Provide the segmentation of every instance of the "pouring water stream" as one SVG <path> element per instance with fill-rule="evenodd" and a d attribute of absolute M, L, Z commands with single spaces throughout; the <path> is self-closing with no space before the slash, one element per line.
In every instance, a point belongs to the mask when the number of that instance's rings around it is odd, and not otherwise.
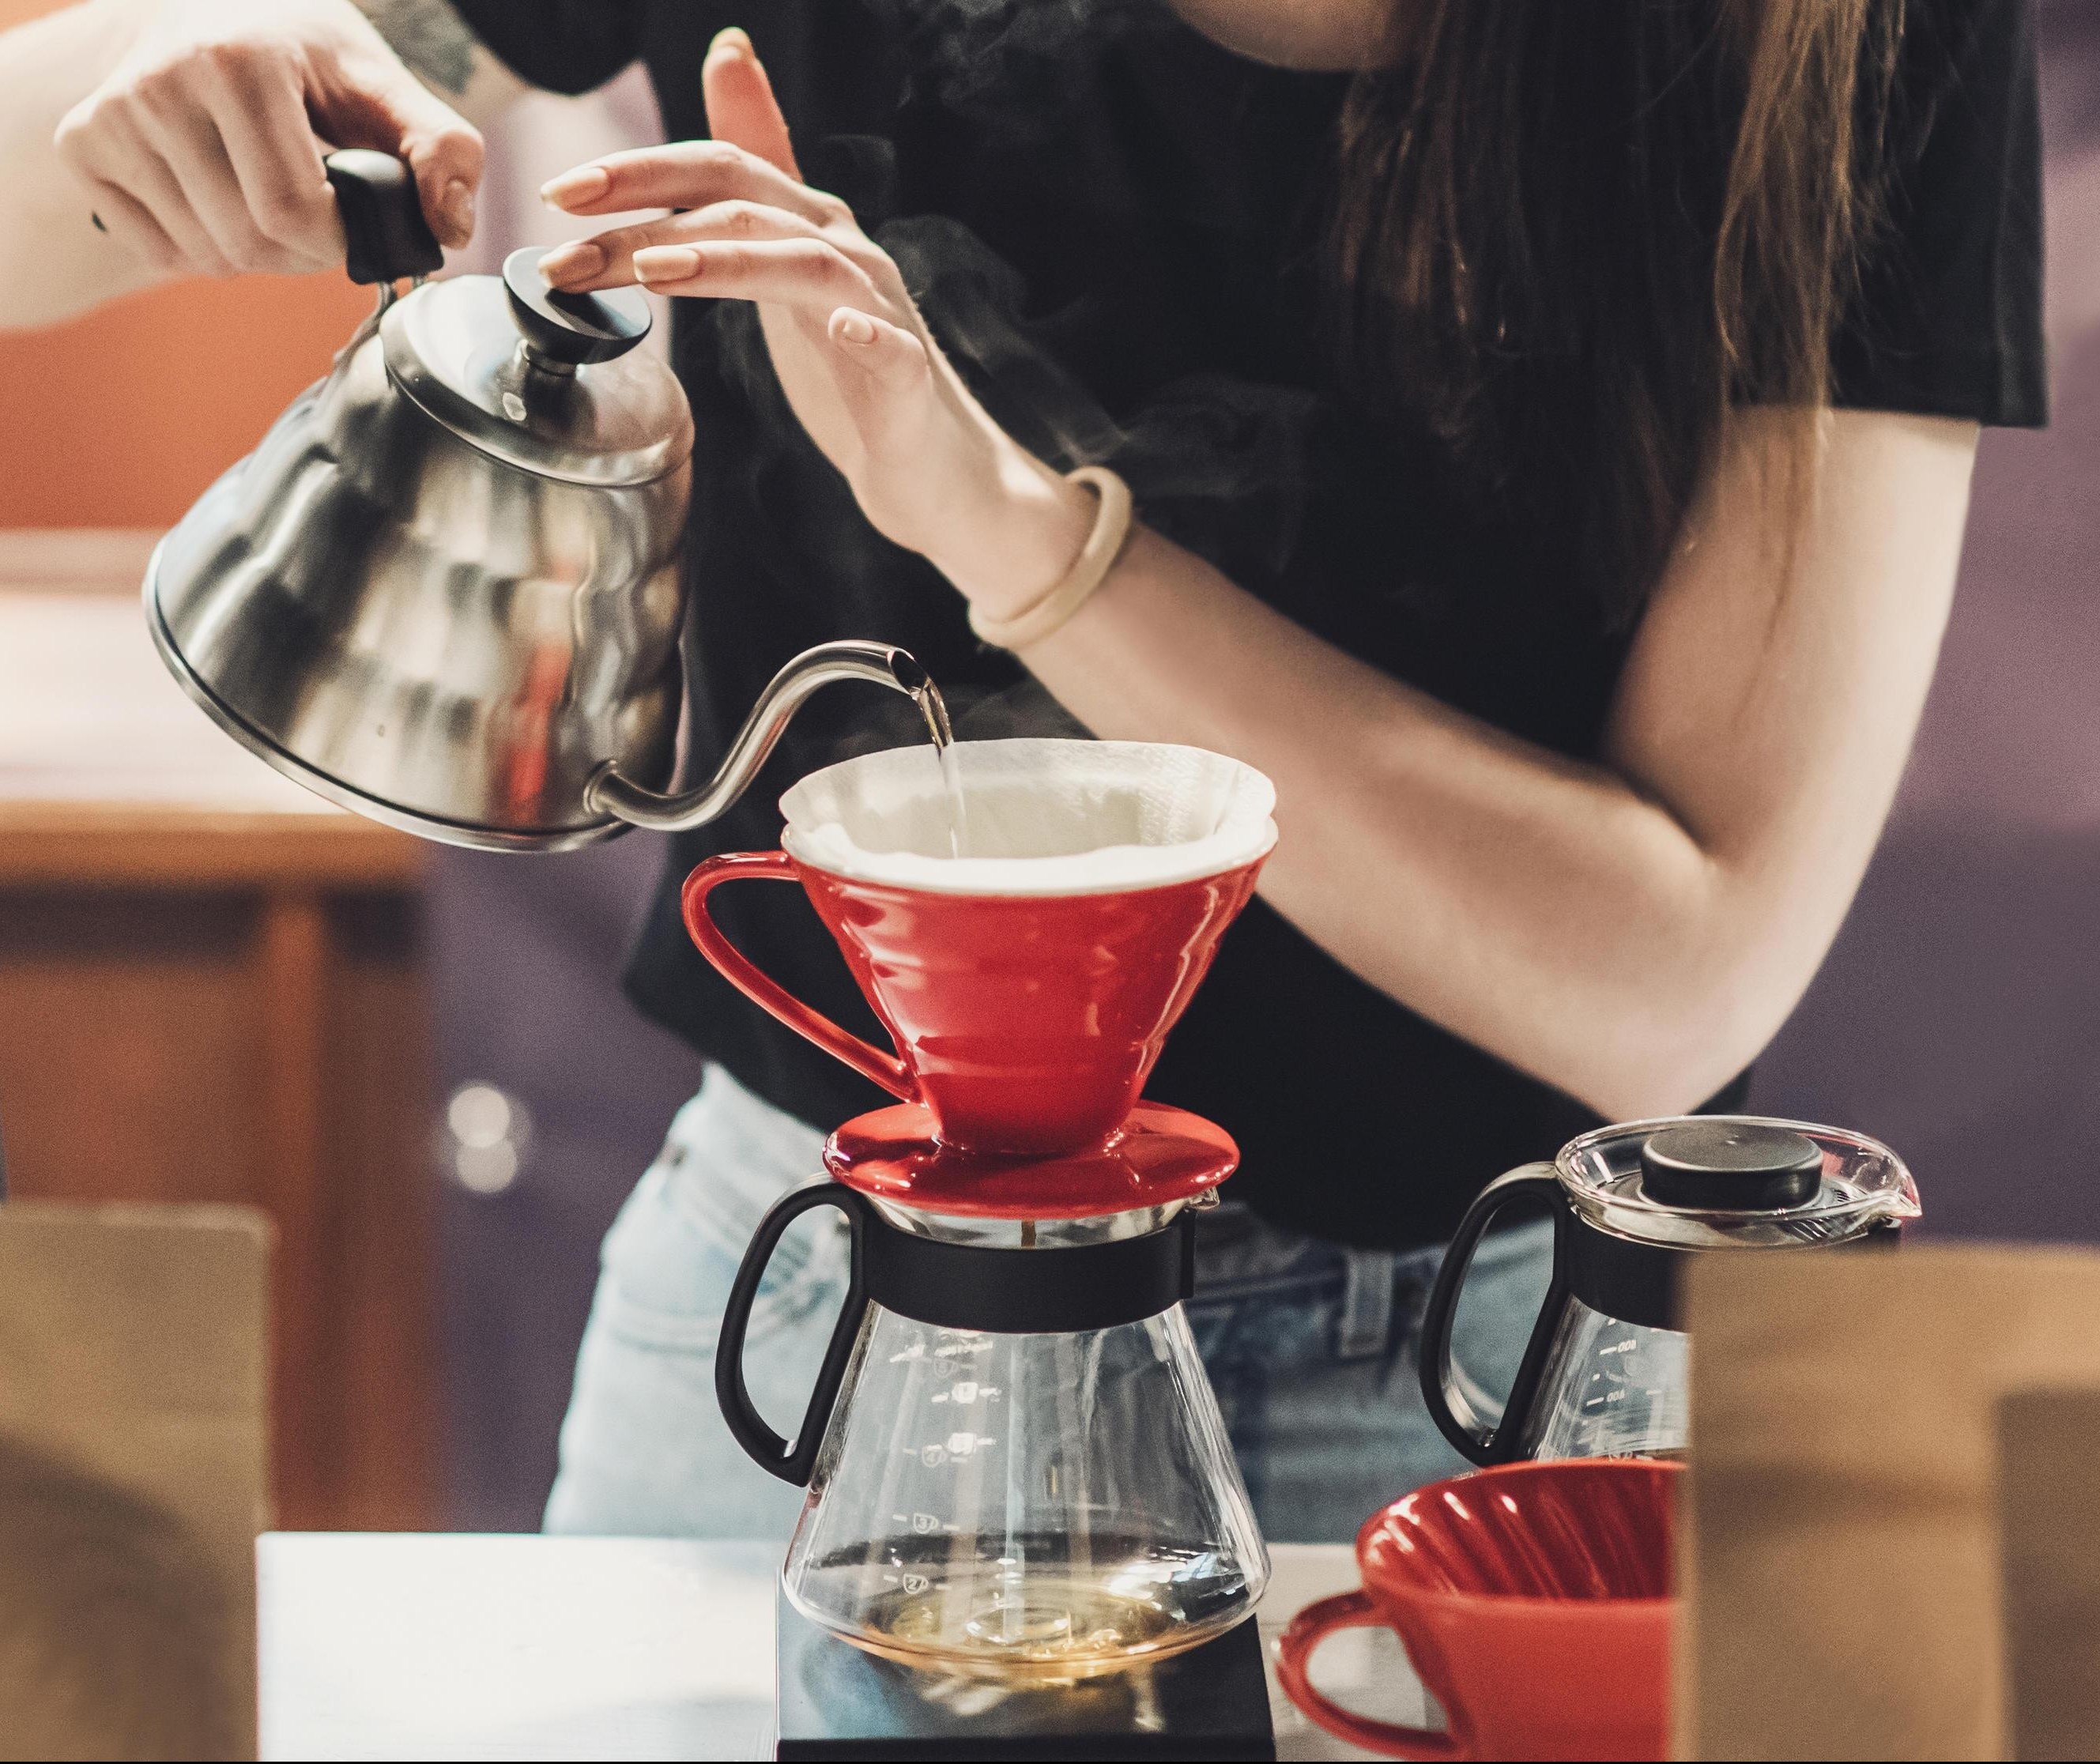
<path fill-rule="evenodd" d="M 951 723 L 938 687 L 929 678 L 911 694 L 925 721 L 935 750 L 951 811 L 949 837 L 951 858 L 960 859 L 966 854 L 968 845 L 967 814 Z"/>

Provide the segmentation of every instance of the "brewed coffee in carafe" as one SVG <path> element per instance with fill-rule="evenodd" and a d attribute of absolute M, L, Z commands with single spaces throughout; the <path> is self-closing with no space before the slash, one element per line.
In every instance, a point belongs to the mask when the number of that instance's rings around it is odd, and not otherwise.
<path fill-rule="evenodd" d="M 717 1390 L 730 1429 L 762 1466 L 810 1490 L 783 1571 L 783 1590 L 801 1614 L 866 1650 L 946 1671 L 1053 1679 L 1083 1678 L 1190 1648 L 1245 1618 L 1266 1584 L 1268 1559 L 1181 1307 L 1193 1288 L 1193 1217 L 1237 1162 L 1232 1140 L 1214 1124 L 1140 1096 L 1164 1037 L 1198 984 L 1275 837 L 1268 782 L 1237 762 L 1191 749 L 1043 740 L 873 755 L 819 772 L 788 795 L 786 852 L 710 859 L 687 882 L 686 921 L 703 952 L 754 1000 L 901 1099 L 840 1127 L 826 1145 L 829 1176 L 785 1196 L 759 1226 L 733 1290 L 717 1356 Z M 854 1237 L 849 1294 L 796 1439 L 783 1440 L 752 1407 L 740 1371 L 744 1330 L 771 1249 L 792 1219 L 822 1206 L 844 1214 Z M 712 889 L 742 876 L 801 882 L 895 1045 L 894 1053 L 853 1038 L 752 968 L 715 927 L 706 903 Z"/>

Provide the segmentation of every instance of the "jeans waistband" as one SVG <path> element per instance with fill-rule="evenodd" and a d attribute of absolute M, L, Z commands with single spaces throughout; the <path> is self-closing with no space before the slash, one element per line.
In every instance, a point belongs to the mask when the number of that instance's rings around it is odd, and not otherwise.
<path fill-rule="evenodd" d="M 1412 1327 L 1411 1316 L 1401 1316 L 1403 1291 L 1432 1281 L 1442 1252 L 1437 1246 L 1397 1251 L 1348 1246 L 1285 1230 L 1263 1221 L 1242 1203 L 1227 1202 L 1199 1217 L 1197 1228 L 1198 1298 L 1225 1303 L 1254 1300 L 1313 1288 L 1339 1293 L 1335 1351 L 1343 1360 L 1378 1357 L 1391 1349 L 1398 1325 Z"/>

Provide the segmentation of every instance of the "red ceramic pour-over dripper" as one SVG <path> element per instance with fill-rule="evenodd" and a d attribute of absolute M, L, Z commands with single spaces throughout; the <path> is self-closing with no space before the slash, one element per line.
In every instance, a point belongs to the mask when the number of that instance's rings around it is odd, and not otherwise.
<path fill-rule="evenodd" d="M 1220 1180 L 1235 1159 L 1229 1139 L 1197 1118 L 1137 1100 L 1165 1039 L 1207 972 L 1222 934 L 1252 894 L 1261 858 L 1208 877 L 1148 888 L 1062 895 L 975 895 L 911 889 L 832 874 L 784 852 L 726 854 L 697 866 L 682 890 L 685 921 L 700 951 L 738 988 L 782 1021 L 924 1114 L 886 1109 L 840 1130 L 844 1162 L 908 1158 L 915 1140 L 948 1155 L 944 1181 L 964 1194 L 971 1167 L 989 1180 L 1048 1162 L 1077 1168 L 1109 1159 L 1187 1169 L 1199 1162 Z M 712 889 L 739 877 L 801 882 L 898 1052 L 891 1054 L 849 1034 L 761 972 L 729 942 L 706 909 Z M 1097 1200 L 1035 1182 L 1043 1204 L 1028 1206 L 1017 1190 L 1008 1198 L 1037 1216 L 1117 1209 L 1169 1198 L 1153 1181 Z"/>
<path fill-rule="evenodd" d="M 1682 1466 L 1628 1458 L 1509 1464 L 1426 1486 L 1371 1516 L 1356 1544 L 1364 1590 L 1319 1600 L 1297 1614 L 1277 1644 L 1277 1678 L 1290 1700 L 1324 1729 L 1371 1751 L 1405 1760 L 1661 1758 L 1668 1756 L 1669 1644 L 1672 1618 L 1672 1507 Z M 1335 1629 L 1385 1625 L 1398 1634 L 1421 1680 L 1447 1714 L 1448 1731 L 1400 1726 L 1338 1706 L 1311 1682 L 1312 1655 Z"/>
<path fill-rule="evenodd" d="M 720 856 L 697 867 L 683 888 L 684 919 L 698 947 L 730 982 L 787 1025 L 903 1100 L 840 1128 L 826 1151 L 828 1167 L 854 1187 L 933 1211 L 1043 1218 L 1083 1216 L 1183 1200 L 1224 1179 L 1238 1161 L 1230 1138 L 1199 1118 L 1139 1099 L 1165 1039 L 1207 972 L 1222 934 L 1249 900 L 1274 833 L 1267 780 L 1238 763 L 1193 748 L 1023 739 L 960 747 L 960 778 L 981 787 L 973 828 L 1007 854 L 936 862 L 926 846 L 949 845 L 954 826 L 945 774 L 925 771 L 922 756 L 893 750 L 826 768 L 788 793 L 789 851 Z M 729 943 L 707 906 L 713 889 L 739 877 L 801 884 L 897 1050 L 863 1042 L 788 992 Z M 806 855 L 805 834 L 836 864 Z"/>

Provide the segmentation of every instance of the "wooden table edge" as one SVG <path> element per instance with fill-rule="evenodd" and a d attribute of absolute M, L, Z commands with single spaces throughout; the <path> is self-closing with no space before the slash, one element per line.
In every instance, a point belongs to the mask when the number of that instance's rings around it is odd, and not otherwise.
<path fill-rule="evenodd" d="M 16 800 L 0 801 L 0 887 L 123 889 L 281 885 L 318 891 L 405 889 L 417 886 L 422 879 L 424 856 L 415 838 L 346 813 L 191 808 L 162 803 Z"/>

